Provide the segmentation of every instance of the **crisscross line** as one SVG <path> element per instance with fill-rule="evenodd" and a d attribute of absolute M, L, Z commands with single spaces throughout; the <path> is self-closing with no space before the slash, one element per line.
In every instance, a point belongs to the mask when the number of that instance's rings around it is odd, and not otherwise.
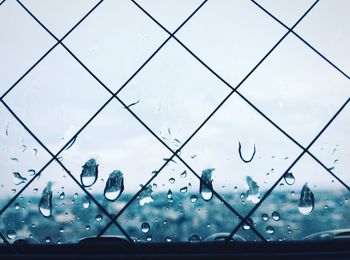
<path fill-rule="evenodd" d="M 19 1 L 18 1 L 23 8 L 48 32 L 57 40 L 59 41 L 54 35 L 54 34 L 49 31 L 29 10 Z M 201 8 L 206 1 L 205 0 L 194 13 L 187 19 L 185 21 L 174 33 L 175 33 L 181 28 L 183 24 L 189 20 L 199 8 Z M 37 138 L 35 136 L 24 124 L 23 122 L 20 123 L 24 126 L 25 126 L 26 130 L 29 131 L 32 136 L 39 142 L 40 140 Z M 58 157 L 54 157 L 52 158 L 59 162 L 64 169 L 69 173 L 69 172 L 65 167 L 57 158 Z M 3 100 L 4 105 L 11 111 L 16 118 L 16 119 L 20 121 L 20 120 L 14 113 L 6 104 Z M 40 143 L 44 148 L 46 150 L 53 156 L 53 155 L 40 141 Z M 97 77 L 93 75 L 99 82 L 100 84 L 102 83 L 106 89 L 108 89 Z M 66 50 L 70 52 L 67 47 L 65 47 L 61 41 L 60 44 L 64 46 L 66 49 Z M 163 142 L 162 141 L 161 139 L 159 139 L 153 132 L 153 135 L 157 137 L 159 141 Z M 80 61 L 78 62 L 85 67 L 84 68 L 88 70 Z M 137 119 L 142 123 L 144 123 L 138 117 Z M 120 102 L 122 102 L 119 98 L 114 95 Z M 145 127 L 150 131 L 151 131 L 148 127 L 144 124 Z M 124 107 L 128 109 L 128 107 L 123 103 Z M 80 183 L 76 181 L 74 177 L 72 178 L 77 182 L 78 186 Z M 227 204 L 228 203 L 221 198 L 222 201 Z M 173 152 L 168 146 L 167 148 L 172 152 Z M 259 233 L 258 235 L 263 239 L 263 238 Z M 93 72 L 89 71 L 90 75 L 91 74 Z M 164 142 L 163 145 L 167 146 Z M 67 144 L 67 146 L 70 142 L 70 140 Z M 23 187 L 23 191 L 25 188 L 27 187 Z M 241 215 L 240 218 L 244 218 Z M 135 117 L 136 115 L 132 113 Z M 236 212 L 237 216 L 238 212 Z M 153 176 L 156 177 L 157 175 Z M 128 111 L 131 112 L 131 110 Z M 235 212 L 234 209 L 233 212 Z M 113 223 L 113 222 L 114 221 L 110 222 Z M 71 54 L 74 56 L 72 53 Z"/>
<path fill-rule="evenodd" d="M 199 178 L 201 182 L 205 184 L 205 182 L 200 178 L 198 174 L 194 172 L 192 168 L 189 167 L 187 163 L 182 160 L 177 154 L 194 136 L 206 123 L 216 112 L 228 99 L 235 91 L 239 87 L 243 84 L 243 83 L 260 65 L 273 51 L 283 40 L 287 36 L 290 31 L 288 31 L 263 58 L 241 82 L 234 90 L 226 81 L 225 83 L 233 90 L 220 104 L 188 139 L 182 145 L 173 155 L 169 160 L 173 158 L 175 154 L 192 172 L 195 176 Z M 156 176 L 153 176 L 133 197 L 125 207 L 119 211 L 119 212 L 116 216 L 116 220 L 123 212 L 137 197 Z M 154 21 L 162 28 L 168 33 L 171 33 L 164 27 L 144 9 L 137 3 L 132 0 L 132 2 L 144 12 L 148 16 Z M 138 120 L 142 124 L 146 127 L 149 132 L 153 135 L 164 145 L 169 149 L 167 145 L 156 135 L 154 134 L 152 130 L 147 127 L 142 120 L 138 119 L 136 115 L 134 115 Z M 319 1 L 316 1 L 310 8 L 297 22 L 293 27 L 294 28 L 306 15 L 316 4 Z M 220 200 L 221 196 L 214 191 L 211 187 L 208 187 Z M 108 229 L 109 225 L 98 235 L 100 236 Z M 229 205 L 229 208 L 231 208 L 230 204 L 223 199 L 226 206 Z M 158 175 L 163 168 L 163 165 L 159 171 L 155 174 Z M 261 239 L 261 233 L 257 232 L 258 235 Z M 239 212 L 235 212 L 236 215 L 240 216 Z M 129 108 L 128 110 L 134 114 Z M 177 37 L 171 36 L 175 39 Z M 222 79 L 219 75 L 218 78 Z M 185 46 L 186 50 L 188 48 Z M 253 226 L 253 230 L 255 229 Z M 262 239 L 265 240 L 265 238 Z M 214 74 L 217 75 L 219 74 Z"/>
<path fill-rule="evenodd" d="M 65 170 L 69 172 L 61 162 L 57 158 L 60 153 L 67 147 L 72 140 L 77 137 L 77 136 L 107 105 L 116 95 L 115 93 L 94 115 L 78 132 L 78 133 L 73 136 L 56 155 L 52 157 L 52 158 L 26 185 L 22 188 L 21 192 L 28 187 L 30 183 L 34 180 L 36 176 L 40 175 L 43 170 L 53 161 L 56 160 Z M 169 37 L 151 56 L 132 76 L 122 87 L 126 86 L 129 81 L 147 64 L 160 49 L 171 37 Z M 13 115 L 25 128 L 39 143 L 39 144 L 44 145 L 41 142 L 29 129 L 17 116 L 7 105 L 2 99 L 1 101 L 10 111 Z M 20 1 L 18 1 L 23 8 L 48 32 L 57 40 L 53 33 L 48 30 Z M 205 1 L 176 29 L 175 34 L 205 3 L 207 2 Z M 19 191 L 12 199 L 2 210 L 3 213 L 9 206 L 18 196 L 20 193 Z M 93 75 L 94 78 L 110 92 L 106 86 L 95 76 Z M 90 74 L 93 74 L 90 70 L 89 71 L 85 65 L 78 61 L 86 69 L 87 69 Z M 33 68 L 45 57 L 43 57 L 31 68 Z M 12 90 L 14 86 L 8 90 L 6 94 Z M 21 78 L 23 78 L 31 71 L 29 71 Z M 61 43 L 62 40 L 58 41 L 57 45 Z M 48 149 L 44 146 L 44 149 Z M 74 177 L 73 180 L 76 181 Z M 79 187 L 80 183 L 78 182 Z M 71 56 L 75 57 L 74 55 Z M 67 49 L 69 52 L 68 48 Z M 124 105 L 126 108 L 125 104 Z"/>
<path fill-rule="evenodd" d="M 301 145 L 268 117 L 264 114 L 254 105 L 241 94 L 237 90 L 243 83 L 265 59 L 282 41 L 290 32 L 293 32 L 293 30 L 300 22 L 318 2 L 317 0 L 306 12 L 294 25 L 291 29 L 287 27 L 288 31 L 282 38 L 260 62 L 256 66 L 240 83 L 231 93 L 219 106 L 216 110 L 218 110 L 229 97 L 234 92 L 235 92 L 257 111 L 260 114 L 271 123 L 280 131 L 291 140 L 311 156 L 317 162 L 335 178 L 345 187 L 350 190 L 349 186 L 338 177 L 330 170 L 317 158 L 310 152 Z M 183 44 L 174 36 L 173 38 L 176 40 L 187 50 L 201 63 L 206 67 L 216 76 L 231 88 L 233 88 L 207 65 L 201 60 L 189 49 Z M 133 3 L 137 6 L 148 16 L 155 22 L 164 30 L 169 33 L 165 27 L 163 26 L 143 8 L 137 3 L 133 0 Z M 187 167 L 196 175 L 198 176 L 188 165 L 184 162 Z M 178 155 L 175 156 L 182 160 Z M 245 219 L 240 225 L 246 221 Z M 332 62 L 333 66 L 337 68 Z M 327 58 L 326 61 L 330 61 Z M 214 111 L 213 115 L 217 111 Z M 211 117 L 210 115 L 208 119 Z M 250 222 L 245 222 L 248 223 Z"/>
<path fill-rule="evenodd" d="M 0 7 L 5 1 L 7 0 L 4 0 L 0 2 Z"/>
<path fill-rule="evenodd" d="M 241 224 L 246 222 L 249 217 L 253 214 L 271 193 L 281 180 L 282 180 L 286 173 L 288 173 L 294 166 L 303 156 L 318 139 L 323 133 L 332 123 L 341 112 L 348 104 L 350 102 L 350 98 L 349 97 L 346 101 L 334 115 L 327 123 L 322 129 L 315 137 L 306 148 L 294 161 L 287 169 L 272 186 L 263 196 L 259 202 L 254 206 L 248 214 L 244 217 L 244 221 L 239 225 L 231 232 L 230 237 L 232 237 L 238 230 Z"/>
<path fill-rule="evenodd" d="M 73 137 L 72 138 L 67 144 L 65 147 L 70 143 L 70 141 L 74 139 L 77 135 L 76 135 Z M 180 149 L 174 154 L 173 155 L 172 157 L 174 157 L 175 154 L 177 155 L 177 152 L 181 150 Z M 107 104 L 107 103 L 102 107 L 103 108 L 98 111 L 101 111 Z M 113 97 L 111 97 L 108 102 L 109 104 L 110 100 L 112 100 L 113 98 Z M 52 160 L 57 160 L 57 158 L 53 158 Z M 96 115 L 100 112 L 98 112 L 94 115 Z M 93 119 L 93 118 L 89 121 L 91 122 Z M 126 85 L 127 84 L 124 84 L 124 88 Z M 227 97 L 225 100 L 226 100 L 229 98 Z M 172 37 L 167 38 L 169 39 Z"/>
<path fill-rule="evenodd" d="M 7 109 L 22 126 L 40 145 L 40 146 L 44 148 L 46 152 L 50 154 L 50 155 L 65 171 L 71 178 L 82 190 L 95 204 L 102 212 L 112 220 L 113 218 L 107 210 L 99 203 L 95 197 L 88 192 L 85 188 L 74 176 L 57 157 L 52 153 L 40 139 L 36 137 L 36 136 L 22 121 L 12 110 L 2 99 L 1 101 L 2 103 Z M 116 222 L 114 222 L 115 224 L 127 239 L 131 242 L 133 242 L 133 241 L 121 226 Z M 38 174 L 34 174 L 36 175 L 31 179 L 31 183 L 37 176 L 38 178 Z M 15 194 L 18 198 L 19 193 Z M 3 209 L 1 213 L 5 212 L 3 211 Z M 25 186 L 28 187 L 29 185 Z"/>
<path fill-rule="evenodd" d="M 100 0 L 94 7 L 67 32 L 61 39 L 56 39 L 58 38 L 54 37 L 57 41 L 49 50 L 32 65 L 15 83 L 0 97 L 0 100 L 3 100 L 5 96 L 15 88 L 37 65 L 51 52 L 69 35 L 90 15 L 104 0 Z M 29 10 L 18 0 L 16 1 L 28 12 Z M 29 12 L 34 19 L 38 22 L 40 22 L 36 19 L 35 19 L 33 15 Z"/>
<path fill-rule="evenodd" d="M 135 118 L 141 124 L 146 128 L 151 135 L 152 135 L 160 142 L 170 151 L 173 153 L 172 155 L 161 167 L 142 187 L 115 216 L 114 219 L 115 220 L 126 210 L 128 206 L 132 204 L 142 192 L 160 173 L 164 168 L 175 156 L 179 158 L 186 166 L 187 164 L 179 157 L 178 153 L 183 149 L 183 147 L 191 140 L 189 139 L 180 146 L 175 152 L 160 138 L 135 114 L 132 110 L 117 97 L 120 102 Z M 237 211 L 211 187 L 207 183 L 201 179 L 201 177 L 190 168 L 189 168 L 199 180 L 200 182 L 213 192 L 213 193 L 219 200 L 223 202 L 225 206 L 241 219 L 243 219 L 242 215 Z M 104 232 L 113 224 L 112 220 L 106 227 L 106 228 L 101 231 L 98 236 L 99 237 L 104 234 Z M 256 227 L 251 226 L 252 229 L 264 242 L 265 238 L 254 228 Z"/>
<path fill-rule="evenodd" d="M 203 65 L 219 79 L 230 88 L 232 89 L 232 92 L 221 102 L 219 106 L 215 111 L 216 112 L 228 99 L 235 91 L 242 99 L 246 102 L 257 112 L 276 128 L 282 133 L 289 139 L 303 150 L 306 148 L 298 142 L 290 135 L 286 132 L 266 115 L 243 95 L 237 90 L 251 75 L 261 64 L 277 47 L 287 36 L 289 33 L 293 32 L 293 30 L 301 21 L 314 7 L 319 1 L 315 1 L 314 3 L 295 24 L 290 28 L 287 27 L 288 31 L 259 62 L 243 79 L 238 85 L 234 88 L 226 81 L 212 69 L 206 64 L 187 47 L 179 40 L 174 35 L 173 38 L 181 45 L 196 59 Z M 350 191 L 350 187 L 342 180 L 337 176 L 315 156 L 309 151 L 306 152 L 330 174 L 336 179 L 346 188 Z M 143 8 L 136 1 L 132 0 L 142 11 L 156 23 L 164 30 L 168 33 L 167 29 L 163 26 Z M 214 114 L 212 114 L 208 117 L 210 117 Z"/>
<path fill-rule="evenodd" d="M 296 36 L 300 40 L 321 57 L 329 64 L 344 76 L 348 79 L 350 80 L 350 77 L 342 70 L 326 57 L 315 48 L 298 34 L 293 30 L 292 29 L 291 33 Z M 290 28 L 286 25 L 280 20 L 266 9 L 261 5 L 254 0 L 250 0 L 256 5 L 263 11 L 271 17 L 277 22 L 285 28 L 289 30 Z"/>

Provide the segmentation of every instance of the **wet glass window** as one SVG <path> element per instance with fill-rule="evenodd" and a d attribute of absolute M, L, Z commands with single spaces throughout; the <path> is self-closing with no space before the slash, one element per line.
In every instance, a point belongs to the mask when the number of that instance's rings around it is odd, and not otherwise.
<path fill-rule="evenodd" d="M 112 236 L 138 243 L 200 242 L 222 240 L 249 241 L 287 241 L 309 239 L 334 239 L 350 233 L 350 136 L 350 65 L 349 0 L 294 1 L 258 0 L 253 1 L 239 0 L 103 0 L 50 0 L 2 0 L 0 7 L 0 243 L 13 243 L 19 239 L 36 244 L 57 244 L 76 243 L 85 238 Z"/>

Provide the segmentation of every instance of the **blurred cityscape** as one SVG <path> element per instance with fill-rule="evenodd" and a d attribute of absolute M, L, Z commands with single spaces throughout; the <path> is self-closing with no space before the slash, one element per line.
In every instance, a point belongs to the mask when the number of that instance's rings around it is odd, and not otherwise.
<path fill-rule="evenodd" d="M 203 241 L 211 235 L 224 232 L 229 233 L 240 223 L 240 219 L 225 204 L 215 197 L 205 202 L 199 193 L 183 192 L 157 192 L 143 206 L 138 197 L 118 218 L 118 222 L 128 235 L 138 242 L 156 242 Z M 31 243 L 76 243 L 84 238 L 97 236 L 110 221 L 109 217 L 96 206 L 94 202 L 84 195 L 78 194 L 71 196 L 62 194 L 58 195 L 54 194 L 52 198 L 52 211 L 50 217 L 44 217 L 39 210 L 39 203 L 40 197 L 20 197 L 3 213 L 0 230 L 11 244 L 18 239 L 25 239 Z M 314 209 L 307 215 L 302 214 L 298 208 L 300 197 L 292 192 L 273 192 L 252 215 L 248 222 L 266 239 L 273 241 L 299 240 L 311 234 L 323 231 L 344 228 L 350 228 L 350 220 L 349 199 L 348 195 L 339 194 L 335 191 L 319 191 L 315 197 Z M 246 194 L 231 193 L 223 195 L 228 204 L 243 216 L 248 213 L 255 204 L 246 199 Z M 101 195 L 95 195 L 96 200 L 112 214 L 116 215 L 133 196 L 131 195 L 121 197 L 124 199 L 110 202 Z M 237 237 L 249 241 L 261 241 L 249 225 L 241 225 L 237 232 Z M 103 235 L 123 236 L 122 232 L 113 224 Z"/>

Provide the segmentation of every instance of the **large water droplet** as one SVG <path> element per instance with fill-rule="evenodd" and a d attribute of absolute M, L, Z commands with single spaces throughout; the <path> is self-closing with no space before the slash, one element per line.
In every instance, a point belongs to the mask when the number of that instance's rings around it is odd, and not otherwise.
<path fill-rule="evenodd" d="M 195 234 L 191 235 L 188 239 L 188 241 L 192 243 L 196 243 L 201 242 L 201 237 L 199 235 Z"/>
<path fill-rule="evenodd" d="M 87 209 L 88 207 L 89 209 L 90 203 L 90 198 L 87 196 L 85 196 L 83 203 L 83 208 Z"/>
<path fill-rule="evenodd" d="M 171 190 L 169 189 L 167 193 L 167 198 L 169 202 L 173 202 L 173 194 Z"/>
<path fill-rule="evenodd" d="M 65 198 L 65 193 L 63 192 L 59 195 L 59 199 L 62 200 Z"/>
<path fill-rule="evenodd" d="M 248 200 L 254 203 L 258 203 L 260 200 L 260 195 L 259 190 L 260 188 L 254 180 L 249 176 L 246 179 L 248 186 L 247 196 L 247 200 Z"/>
<path fill-rule="evenodd" d="M 263 213 L 262 216 L 262 220 L 264 221 L 268 221 L 269 217 L 266 213 Z"/>
<path fill-rule="evenodd" d="M 39 210 L 41 214 L 45 217 L 50 217 L 52 213 L 52 193 L 51 186 L 52 188 L 52 183 L 50 180 L 42 193 L 42 196 L 39 203 Z"/>
<path fill-rule="evenodd" d="M 174 184 L 175 183 L 175 179 L 174 178 L 170 178 L 169 181 L 169 183 Z"/>
<path fill-rule="evenodd" d="M 16 238 L 16 232 L 13 230 L 8 230 L 7 235 L 8 238 L 11 239 L 11 240 Z"/>
<path fill-rule="evenodd" d="M 242 153 L 241 148 L 242 150 L 241 144 L 239 141 L 239 147 L 238 149 L 239 155 L 242 161 L 246 163 L 250 163 L 253 159 L 255 155 L 256 151 L 255 143 L 254 145 L 254 149 L 252 154 L 250 158 L 248 159 L 244 159 Z"/>
<path fill-rule="evenodd" d="M 213 191 L 212 193 L 213 188 L 212 183 L 212 172 L 216 169 L 210 168 L 209 169 L 203 170 L 201 175 L 200 188 L 200 193 L 203 199 L 203 200 L 208 201 L 213 197 Z"/>
<path fill-rule="evenodd" d="M 122 171 L 116 170 L 110 174 L 105 186 L 104 193 L 105 198 L 110 201 L 115 201 L 121 195 L 124 190 L 124 180 Z"/>
<path fill-rule="evenodd" d="M 314 196 L 313 192 L 309 188 L 307 183 L 305 183 L 302 189 L 299 202 L 298 208 L 301 214 L 307 215 L 311 214 L 314 208 Z"/>
<path fill-rule="evenodd" d="M 147 223 L 142 223 L 141 226 L 141 231 L 144 233 L 148 233 L 150 230 L 150 225 Z"/>
<path fill-rule="evenodd" d="M 26 180 L 27 182 L 27 178 L 26 178 L 22 176 L 21 175 L 19 172 L 13 172 L 13 181 L 15 185 L 19 185 L 23 183 L 25 183 Z"/>
<path fill-rule="evenodd" d="M 186 193 L 188 188 L 186 187 L 188 186 L 183 186 L 185 187 L 180 188 L 180 192 L 182 193 Z"/>
<path fill-rule="evenodd" d="M 250 218 L 249 218 L 242 224 L 242 228 L 245 230 L 248 230 L 252 228 L 250 227 L 254 225 L 252 224 L 254 224 L 252 219 Z"/>
<path fill-rule="evenodd" d="M 95 218 L 96 221 L 99 222 L 103 219 L 102 215 L 97 215 Z"/>
<path fill-rule="evenodd" d="M 273 220 L 278 221 L 279 221 L 280 217 L 279 213 L 275 211 L 276 212 L 271 213 L 273 214 L 271 215 Z"/>
<path fill-rule="evenodd" d="M 95 159 L 89 159 L 82 167 L 82 171 L 80 176 L 81 182 L 82 183 L 84 187 L 89 187 L 93 185 L 96 181 L 98 177 L 98 164 L 97 164 Z"/>
<path fill-rule="evenodd" d="M 285 173 L 284 178 L 285 182 L 289 185 L 293 185 L 295 183 L 295 179 L 294 175 L 290 172 L 286 172 L 288 173 Z"/>
<path fill-rule="evenodd" d="M 195 195 L 191 195 L 190 200 L 190 202 L 195 203 L 198 199 L 199 198 Z"/>
<path fill-rule="evenodd" d="M 269 234 L 273 234 L 274 232 L 274 228 L 271 226 L 267 226 L 266 228 L 266 232 Z"/>
<path fill-rule="evenodd" d="M 152 189 L 151 185 L 149 185 L 140 193 L 139 198 L 140 198 L 139 203 L 142 207 L 143 206 L 146 204 L 150 203 L 154 201 L 152 197 L 153 190 Z"/>

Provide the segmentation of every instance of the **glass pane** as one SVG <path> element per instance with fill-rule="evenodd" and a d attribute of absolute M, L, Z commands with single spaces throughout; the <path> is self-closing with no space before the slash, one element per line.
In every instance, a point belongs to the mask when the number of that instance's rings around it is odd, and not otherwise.
<path fill-rule="evenodd" d="M 259 0 L 255 1 L 146 0 L 94 1 L 6 1 L 0 1 L 0 161 L 0 234 L 11 244 L 20 239 L 35 244 L 62 244 L 77 243 L 83 239 L 110 237 L 138 243 L 159 243 L 233 241 L 277 241 L 334 239 L 343 238 L 350 233 L 349 216 L 350 176 L 348 172 L 350 159 L 349 122 L 350 81 L 348 51 L 349 36 L 347 31 L 349 2 L 344 0 L 296 1 Z M 303 16 L 292 32 L 287 31 Z"/>

